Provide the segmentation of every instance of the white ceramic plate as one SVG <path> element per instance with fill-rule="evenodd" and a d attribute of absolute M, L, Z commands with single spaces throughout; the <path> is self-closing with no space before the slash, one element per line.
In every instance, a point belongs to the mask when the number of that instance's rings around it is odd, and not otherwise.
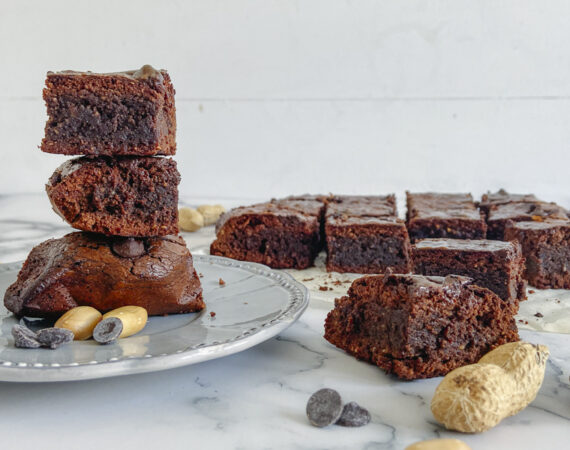
<path fill-rule="evenodd" d="M 77 341 L 54 350 L 44 349 L 19 349 L 14 347 L 11 328 L 18 320 L 1 305 L 0 310 L 0 381 L 25 382 L 44 382 L 88 379 L 155 371 L 183 366 L 226 356 L 249 348 L 279 334 L 299 318 L 308 305 L 309 295 L 306 288 L 286 273 L 271 270 L 266 266 L 207 255 L 194 255 L 194 261 L 197 271 L 203 275 L 202 280 L 206 308 L 199 313 L 176 315 L 165 317 L 152 317 L 142 332 L 134 336 L 120 340 L 110 345 L 100 345 L 93 341 Z M 15 280 L 22 263 L 0 264 L 0 301 L 8 286 Z M 226 284 L 222 287 L 219 282 L 220 277 Z"/>

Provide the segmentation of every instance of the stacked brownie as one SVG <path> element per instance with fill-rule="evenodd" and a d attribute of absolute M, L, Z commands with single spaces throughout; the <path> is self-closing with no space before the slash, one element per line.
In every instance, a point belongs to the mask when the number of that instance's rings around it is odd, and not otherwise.
<path fill-rule="evenodd" d="M 176 122 L 173 87 L 167 72 L 147 65 L 136 71 L 101 74 L 67 71 L 48 74 L 44 94 L 48 116 L 41 148 L 44 152 L 80 156 L 61 165 L 50 178 L 46 190 L 55 211 L 72 226 L 83 232 L 69 234 L 60 239 L 46 241 L 32 250 L 16 281 L 7 291 L 4 301 L 7 308 L 18 315 L 56 316 L 75 306 L 88 305 L 103 311 L 129 304 L 145 307 L 151 315 L 191 312 L 203 309 L 202 290 L 190 254 L 183 239 L 178 236 L 178 187 L 180 176 L 175 161 L 165 157 L 176 153 Z"/>

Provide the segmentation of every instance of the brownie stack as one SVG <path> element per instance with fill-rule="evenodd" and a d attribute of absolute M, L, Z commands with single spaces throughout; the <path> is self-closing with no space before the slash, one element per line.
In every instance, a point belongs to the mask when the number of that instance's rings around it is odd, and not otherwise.
<path fill-rule="evenodd" d="M 180 176 L 175 161 L 166 157 L 176 153 L 176 122 L 173 85 L 167 72 L 145 65 L 140 70 L 103 74 L 67 71 L 48 74 L 43 96 L 47 106 L 48 118 L 41 147 L 43 152 L 81 156 L 66 162 L 55 171 L 45 188 L 55 211 L 73 227 L 83 232 L 69 234 L 60 239 L 46 241 L 32 250 L 16 281 L 7 291 L 4 301 L 7 308 L 18 315 L 43 316 L 56 316 L 75 306 L 88 305 L 103 311 L 129 304 L 145 307 L 151 315 L 199 311 L 204 307 L 200 283 L 184 240 L 178 236 L 178 187 Z"/>

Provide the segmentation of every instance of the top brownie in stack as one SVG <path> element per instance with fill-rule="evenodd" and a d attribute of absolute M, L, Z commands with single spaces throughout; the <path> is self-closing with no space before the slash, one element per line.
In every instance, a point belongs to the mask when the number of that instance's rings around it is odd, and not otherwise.
<path fill-rule="evenodd" d="M 435 193 L 414 193 L 406 192 L 407 204 L 407 221 L 408 231 L 412 242 L 419 239 L 430 238 L 481 239 L 485 238 L 487 228 L 484 220 L 476 207 L 471 194 Z"/>
<path fill-rule="evenodd" d="M 327 253 L 327 271 L 366 273 L 381 273 L 390 267 L 394 272 L 405 273 L 410 270 L 410 243 L 404 221 L 398 219 L 394 194 L 386 196 L 336 196 L 328 201 L 325 219 L 325 230 Z"/>
<path fill-rule="evenodd" d="M 43 95 L 47 106 L 48 118 L 41 147 L 43 152 L 71 155 L 132 155 L 143 156 L 175 154 L 176 148 L 175 136 L 176 128 L 174 90 L 167 72 L 145 65 L 139 70 L 114 73 L 100 74 L 85 72 L 66 71 L 48 74 Z"/>
<path fill-rule="evenodd" d="M 302 196 L 276 200 L 259 204 L 232 209 L 221 217 L 216 226 L 217 237 L 210 247 L 211 254 L 229 257 L 235 259 L 262 263 L 274 268 L 290 268 L 303 269 L 312 265 L 316 256 L 322 247 L 321 224 L 325 203 L 317 196 Z"/>

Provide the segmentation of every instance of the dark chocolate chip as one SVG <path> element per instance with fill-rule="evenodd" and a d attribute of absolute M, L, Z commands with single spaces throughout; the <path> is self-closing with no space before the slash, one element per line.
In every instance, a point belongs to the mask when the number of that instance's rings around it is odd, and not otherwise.
<path fill-rule="evenodd" d="M 133 238 L 129 238 L 123 239 L 119 238 L 113 242 L 112 247 L 113 252 L 119 256 L 125 258 L 134 258 L 139 257 L 145 254 L 146 251 L 143 240 Z"/>
<path fill-rule="evenodd" d="M 361 407 L 355 402 L 352 402 L 345 404 L 340 417 L 336 422 L 337 425 L 349 427 L 358 427 L 363 426 L 369 423 L 371 419 L 370 413 L 366 409 Z"/>
<path fill-rule="evenodd" d="M 36 333 L 24 326 L 18 324 L 14 324 L 12 328 L 11 333 L 14 338 L 15 342 L 15 346 L 18 348 L 39 348 L 41 344 L 38 342 L 37 338 Z"/>
<path fill-rule="evenodd" d="M 335 423 L 340 417 L 343 409 L 342 400 L 338 392 L 332 389 L 324 388 L 314 393 L 308 401 L 306 408 L 306 414 L 311 424 L 317 427 L 324 427 Z"/>
<path fill-rule="evenodd" d="M 54 349 L 58 348 L 59 346 L 73 341 L 74 337 L 74 333 L 68 329 L 51 327 L 49 328 L 45 328 L 37 332 L 37 340 L 42 346 Z"/>
<path fill-rule="evenodd" d="M 98 323 L 94 329 L 93 334 L 94 340 L 101 344 L 108 344 L 116 340 L 120 335 L 123 330 L 123 324 L 121 320 L 115 317 L 110 317 L 105 319 Z"/>

